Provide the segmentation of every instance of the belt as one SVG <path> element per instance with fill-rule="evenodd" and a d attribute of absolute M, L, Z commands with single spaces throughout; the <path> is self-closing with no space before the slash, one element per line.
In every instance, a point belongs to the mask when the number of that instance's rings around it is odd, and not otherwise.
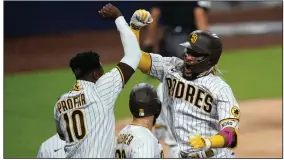
<path fill-rule="evenodd" d="M 183 158 L 188 158 L 197 159 L 206 158 L 210 158 L 214 156 L 214 154 L 213 150 L 209 149 L 209 150 L 199 152 L 198 153 L 188 154 L 181 152 L 180 154 L 182 159 Z M 206 155 L 204 156 L 206 157 L 199 155 L 202 154 L 202 152 Z"/>

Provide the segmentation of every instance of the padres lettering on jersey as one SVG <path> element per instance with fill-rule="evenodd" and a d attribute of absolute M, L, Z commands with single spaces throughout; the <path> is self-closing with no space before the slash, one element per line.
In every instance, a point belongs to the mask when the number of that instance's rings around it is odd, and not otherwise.
<path fill-rule="evenodd" d="M 158 79 L 163 83 L 164 103 L 167 104 L 166 117 L 169 127 L 174 137 L 179 145 L 182 152 L 189 153 L 194 153 L 199 151 L 192 148 L 188 145 L 188 138 L 192 135 L 199 135 L 205 137 L 210 137 L 215 135 L 225 126 L 238 127 L 239 107 L 237 102 L 231 90 L 230 86 L 219 77 L 211 74 L 194 80 L 189 81 L 183 78 L 182 75 L 181 69 L 183 65 L 183 60 L 175 57 L 163 57 L 157 54 L 150 54 L 152 63 L 151 64 L 150 74 Z M 214 158 L 230 158 L 234 157 L 231 150 L 224 148 L 214 149 Z"/>
<path fill-rule="evenodd" d="M 121 130 L 117 138 L 116 145 L 116 153 L 115 151 L 116 158 L 160 158 L 164 157 L 162 146 L 159 142 L 154 136 L 150 130 L 146 128 L 141 126 L 131 125 L 127 125 L 126 127 Z"/>
<path fill-rule="evenodd" d="M 169 96 L 173 97 L 174 98 L 180 98 L 190 102 L 190 103 L 199 108 L 203 110 L 208 113 L 210 113 L 212 109 L 213 97 L 207 92 L 197 86 L 191 85 L 192 84 L 187 84 L 182 81 L 175 78 L 166 78 L 166 82 L 167 82 Z"/>

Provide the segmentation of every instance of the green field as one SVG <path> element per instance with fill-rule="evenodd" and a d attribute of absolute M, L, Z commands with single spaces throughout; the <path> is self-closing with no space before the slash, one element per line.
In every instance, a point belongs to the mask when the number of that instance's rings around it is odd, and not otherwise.
<path fill-rule="evenodd" d="M 69 69 L 66 70 L 44 71 L 22 74 L 9 75 L 4 77 L 4 158 L 35 158 L 41 143 L 56 132 L 53 117 L 53 106 L 59 96 L 73 87 L 74 81 L 74 77 Z M 282 46 L 276 46 L 259 49 L 243 50 L 223 54 L 220 60 L 219 67 L 223 72 L 225 80 L 230 84 L 238 101 L 247 99 L 270 98 L 275 98 L 282 97 Z M 137 71 L 121 93 L 116 103 L 115 110 L 116 118 L 121 119 L 130 115 L 128 107 L 128 98 L 131 88 L 136 84 L 140 82 L 147 82 L 156 86 L 159 82 Z M 115 64 L 104 66 L 106 71 L 110 70 Z"/>

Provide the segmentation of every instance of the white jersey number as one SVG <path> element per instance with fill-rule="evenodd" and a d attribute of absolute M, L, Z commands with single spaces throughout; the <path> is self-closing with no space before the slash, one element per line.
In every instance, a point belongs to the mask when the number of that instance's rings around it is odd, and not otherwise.
<path fill-rule="evenodd" d="M 70 118 L 66 112 L 63 116 L 66 123 L 66 129 L 68 134 L 69 140 L 70 143 L 75 141 L 74 140 L 73 135 L 79 140 L 84 138 L 86 134 L 86 129 L 84 113 L 80 110 L 76 110 L 72 112 L 71 116 Z M 70 127 L 70 123 L 69 119 L 71 119 L 73 127 Z M 79 128 L 78 126 L 79 124 Z"/>

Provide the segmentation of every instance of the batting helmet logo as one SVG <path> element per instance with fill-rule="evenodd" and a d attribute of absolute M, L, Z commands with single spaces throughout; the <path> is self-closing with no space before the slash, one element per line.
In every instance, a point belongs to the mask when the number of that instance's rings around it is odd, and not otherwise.
<path fill-rule="evenodd" d="M 144 109 L 139 109 L 139 116 L 144 116 L 145 112 L 144 114 Z"/>
<path fill-rule="evenodd" d="M 197 41 L 198 37 L 196 33 L 192 34 L 192 35 L 190 39 L 191 42 L 194 43 Z"/>

